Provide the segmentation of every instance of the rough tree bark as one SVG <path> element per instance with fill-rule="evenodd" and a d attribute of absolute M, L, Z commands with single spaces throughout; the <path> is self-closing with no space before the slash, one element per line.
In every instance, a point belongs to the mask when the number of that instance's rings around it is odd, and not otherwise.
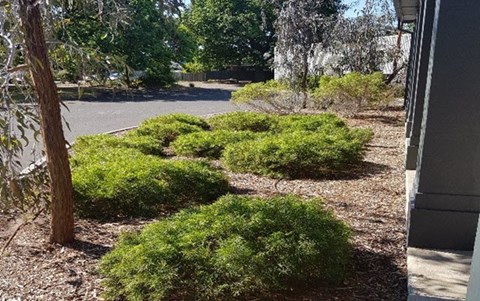
<path fill-rule="evenodd" d="M 50 66 L 42 23 L 42 18 L 39 4 L 40 0 L 19 0 L 20 6 L 20 16 L 25 39 L 26 53 L 28 63 L 39 105 L 42 132 L 47 159 L 47 165 L 50 179 L 51 207 L 50 242 L 64 244 L 74 240 L 73 193 L 68 155 L 63 131 L 59 97 Z"/>

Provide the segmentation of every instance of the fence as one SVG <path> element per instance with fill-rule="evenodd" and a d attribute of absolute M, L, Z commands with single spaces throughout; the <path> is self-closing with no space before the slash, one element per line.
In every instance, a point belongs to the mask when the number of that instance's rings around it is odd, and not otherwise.
<path fill-rule="evenodd" d="M 208 71 L 210 72 L 192 73 L 181 73 L 181 81 L 197 81 L 220 80 L 227 80 L 231 79 L 239 81 L 243 81 L 260 82 L 269 80 L 273 79 L 274 75 L 272 71 Z"/>

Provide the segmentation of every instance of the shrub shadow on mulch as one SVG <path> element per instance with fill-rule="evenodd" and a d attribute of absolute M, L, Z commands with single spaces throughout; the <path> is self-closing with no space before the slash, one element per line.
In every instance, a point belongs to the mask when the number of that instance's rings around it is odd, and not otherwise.
<path fill-rule="evenodd" d="M 306 174 L 296 174 L 290 178 L 286 178 L 285 180 L 316 180 L 320 181 L 325 180 L 355 180 L 360 179 L 367 178 L 386 172 L 392 168 L 387 165 L 365 161 L 362 162 L 348 167 L 341 170 L 335 171 L 323 171 L 319 173 L 310 172 Z"/>
<path fill-rule="evenodd" d="M 347 301 L 370 300 L 405 300 L 407 295 L 407 278 L 404 270 L 395 263 L 395 258 L 364 249 L 356 248 L 352 252 L 352 259 L 349 274 L 343 285 L 332 287 L 300 288 L 287 293 L 280 293 L 273 298 L 273 300 L 298 301 L 312 301 L 316 300 L 329 301 L 338 300 Z"/>
<path fill-rule="evenodd" d="M 370 121 L 375 122 L 380 122 L 384 124 L 391 125 L 397 127 L 403 127 L 404 125 L 404 119 L 396 116 L 388 116 L 376 114 L 375 113 L 371 114 L 366 113 L 364 114 L 355 116 L 353 119 Z"/>

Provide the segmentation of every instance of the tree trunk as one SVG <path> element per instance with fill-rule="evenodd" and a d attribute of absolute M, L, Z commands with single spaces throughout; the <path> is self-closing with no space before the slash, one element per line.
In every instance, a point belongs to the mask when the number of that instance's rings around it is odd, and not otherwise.
<path fill-rule="evenodd" d="M 62 125 L 60 101 L 50 66 L 42 23 L 42 17 L 38 0 L 20 0 L 20 17 L 26 45 L 26 56 L 39 105 L 41 126 L 47 159 L 47 164 L 50 180 L 51 209 L 50 242 L 64 244 L 74 240 L 73 193 L 68 156 Z"/>
<path fill-rule="evenodd" d="M 402 30 L 399 30 L 397 38 L 397 42 L 396 45 L 394 58 L 393 63 L 392 72 L 388 78 L 387 77 L 386 84 L 388 85 L 392 82 L 401 70 L 403 67 L 402 65 L 399 69 L 398 64 L 398 60 L 401 53 Z"/>
<path fill-rule="evenodd" d="M 307 100 L 308 80 L 309 64 L 308 60 L 309 56 L 308 52 L 303 54 L 302 70 L 301 83 L 300 88 L 302 93 L 301 94 L 303 98 L 302 97 L 301 104 L 301 109 L 306 109 L 307 105 Z"/>

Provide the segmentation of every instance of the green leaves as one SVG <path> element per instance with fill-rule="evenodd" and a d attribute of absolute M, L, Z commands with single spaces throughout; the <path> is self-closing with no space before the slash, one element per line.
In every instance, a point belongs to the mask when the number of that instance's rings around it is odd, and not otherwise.
<path fill-rule="evenodd" d="M 191 11 L 187 14 L 185 23 L 194 35 L 199 46 L 194 61 L 203 65 L 206 70 L 220 70 L 233 65 L 246 65 L 258 68 L 265 68 L 271 65 L 273 57 L 273 51 L 275 40 L 274 36 L 273 23 L 276 18 L 273 5 L 270 1 L 258 0 L 196 0 L 192 6 Z"/>
<path fill-rule="evenodd" d="M 75 148 L 75 156 L 71 159 L 72 165 L 72 176 L 76 200 L 77 212 L 80 216 L 104 219 L 135 216 L 144 216 L 153 217 L 159 215 L 162 210 L 183 207 L 193 203 L 207 203 L 228 192 L 229 188 L 228 182 L 221 172 L 212 167 L 208 163 L 201 161 L 175 160 L 166 160 L 144 154 L 133 148 L 105 146 L 101 149 L 88 147 L 83 141 L 81 148 Z"/>
<path fill-rule="evenodd" d="M 168 219 L 149 225 L 140 233 L 124 234 L 113 251 L 102 258 L 100 270 L 105 279 L 106 300 L 169 300 L 179 298 L 183 300 L 232 300 L 269 299 L 272 293 L 298 285 L 339 283 L 344 276 L 348 259 L 350 230 L 345 224 L 339 221 L 329 212 L 322 208 L 319 199 L 306 200 L 293 196 L 284 196 L 265 199 L 242 196 L 228 195 L 221 198 L 214 204 L 182 212 Z"/>
<path fill-rule="evenodd" d="M 377 72 L 370 74 L 362 74 L 358 72 L 352 72 L 342 77 L 326 76 L 321 76 L 319 86 L 314 92 L 314 97 L 316 101 L 320 106 L 329 107 L 339 110 L 344 110 L 348 108 L 353 108 L 351 113 L 355 113 L 358 111 L 367 107 L 373 107 L 387 104 L 393 100 L 394 93 L 391 88 L 386 85 L 384 80 L 384 76 L 381 72 Z"/>
<path fill-rule="evenodd" d="M 164 1 L 136 0 L 123 2 L 117 2 L 101 1 L 103 6 L 100 11 L 96 2 L 89 3 L 75 2 L 74 5 L 62 8 L 65 13 L 62 19 L 56 21 L 56 30 L 57 38 L 61 41 L 75 47 L 66 51 L 54 50 L 57 54 L 54 61 L 69 71 L 68 80 L 74 81 L 80 76 L 97 74 L 97 77 L 104 78 L 109 71 L 116 71 L 126 74 L 126 68 L 147 72 L 143 79 L 145 84 L 159 86 L 169 85 L 173 82 L 170 67 L 172 61 L 181 62 L 191 57 L 195 47 L 192 36 L 185 28 L 180 25 L 179 12 L 179 3 Z M 98 65 L 103 65 L 102 68 L 88 64 L 88 59 L 92 59 Z"/>
<path fill-rule="evenodd" d="M 220 130 L 242 131 L 263 132 L 268 131 L 272 129 L 276 126 L 279 121 L 278 116 L 271 114 L 248 112 L 233 112 L 215 116 L 208 119 L 208 122 L 213 129 Z"/>
<path fill-rule="evenodd" d="M 316 178 L 328 176 L 334 174 L 360 162 L 363 157 L 365 144 L 371 139 L 373 134 L 370 130 L 356 129 L 349 129 L 342 120 L 331 114 L 321 114 L 319 115 L 297 115 L 281 116 L 278 124 L 270 134 L 256 140 L 248 140 L 226 146 L 222 156 L 222 162 L 231 170 L 237 172 L 247 172 L 277 178 Z"/>
<path fill-rule="evenodd" d="M 220 158 L 222 152 L 226 146 L 238 142 L 253 139 L 259 137 L 255 133 L 248 131 L 235 131 L 215 130 L 217 131 L 201 132 L 196 132 L 189 134 L 180 136 L 177 140 L 172 143 L 172 147 L 176 155 L 199 157 Z"/>
<path fill-rule="evenodd" d="M 150 137 L 157 140 L 161 146 L 167 146 L 179 136 L 185 134 L 202 131 L 208 129 L 209 125 L 202 118 L 191 115 L 183 114 L 170 114 L 156 117 L 146 120 L 140 124 L 138 128 L 133 133 L 134 135 Z"/>

